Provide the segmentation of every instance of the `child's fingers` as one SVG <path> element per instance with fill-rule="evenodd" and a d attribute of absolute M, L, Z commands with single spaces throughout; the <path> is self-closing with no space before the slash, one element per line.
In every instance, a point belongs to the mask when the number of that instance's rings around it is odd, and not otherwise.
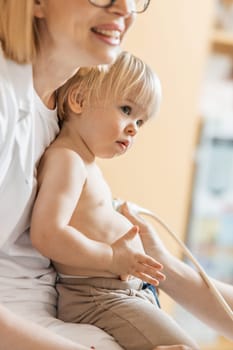
<path fill-rule="evenodd" d="M 159 280 L 148 275 L 143 273 L 137 272 L 135 272 L 134 276 L 138 278 L 144 282 L 148 283 L 156 287 L 158 286 L 160 281 Z"/>
<path fill-rule="evenodd" d="M 156 269 L 163 269 L 163 265 L 153 258 L 148 255 L 138 254 L 138 262 L 142 264 L 144 264 L 148 266 L 150 266 Z"/>
<path fill-rule="evenodd" d="M 161 271 L 162 267 L 163 266 L 152 259 L 152 265 L 151 263 L 151 259 L 149 259 L 142 257 L 142 260 L 138 262 L 137 266 L 135 267 L 135 271 L 131 274 L 138 278 L 139 278 L 146 282 L 150 283 L 157 286 L 158 285 L 160 281 L 165 281 L 166 277 Z M 148 265 L 145 261 L 149 262 Z"/>
<path fill-rule="evenodd" d="M 156 285 L 158 285 L 160 281 L 164 281 L 166 278 L 166 277 L 162 272 L 152 268 L 150 266 L 140 265 L 140 266 L 135 273 L 136 276 L 144 281 L 152 284 L 156 283 Z M 145 279 L 146 277 L 146 281 Z"/>

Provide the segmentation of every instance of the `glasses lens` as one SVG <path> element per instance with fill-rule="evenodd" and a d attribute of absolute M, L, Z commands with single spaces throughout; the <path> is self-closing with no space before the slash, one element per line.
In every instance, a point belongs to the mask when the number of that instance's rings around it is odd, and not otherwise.
<path fill-rule="evenodd" d="M 145 11 L 149 5 L 150 1 L 151 0 L 134 0 L 134 1 L 132 0 L 132 3 L 134 3 L 134 9 L 132 9 L 132 12 L 139 13 L 141 13 Z"/>
<path fill-rule="evenodd" d="M 145 11 L 149 5 L 150 1 L 151 0 L 128 0 L 128 1 L 132 8 L 131 11 L 135 13 L 141 13 Z M 107 0 L 89 0 L 89 2 L 95 6 L 100 7 L 110 7 L 116 0 L 115 1 Z"/>

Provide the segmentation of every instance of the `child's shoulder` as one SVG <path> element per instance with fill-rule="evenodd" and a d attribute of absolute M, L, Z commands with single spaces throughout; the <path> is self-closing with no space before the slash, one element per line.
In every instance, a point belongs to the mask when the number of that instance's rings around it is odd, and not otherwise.
<path fill-rule="evenodd" d="M 85 164 L 83 160 L 78 153 L 71 149 L 67 147 L 49 147 L 44 153 L 44 154 L 41 159 L 38 169 L 39 172 L 47 170 L 52 168 L 59 172 L 62 171 L 63 173 L 66 172 L 71 171 L 73 172 L 78 171 L 80 175 L 80 170 L 85 176 L 86 172 L 86 168 Z"/>
<path fill-rule="evenodd" d="M 52 158 L 56 159 L 60 162 L 65 160 L 69 161 L 68 160 L 76 161 L 84 164 L 84 162 L 78 153 L 73 150 L 72 148 L 65 146 L 58 146 L 52 145 L 46 149 L 42 158 L 43 159 L 47 160 L 49 159 L 51 160 Z"/>

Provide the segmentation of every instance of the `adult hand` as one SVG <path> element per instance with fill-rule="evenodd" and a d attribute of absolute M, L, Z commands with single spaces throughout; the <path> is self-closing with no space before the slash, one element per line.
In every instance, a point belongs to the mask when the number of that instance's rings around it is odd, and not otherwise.
<path fill-rule="evenodd" d="M 169 345 L 167 346 L 159 346 L 153 349 L 154 350 L 192 350 L 191 348 L 185 345 Z"/>
<path fill-rule="evenodd" d="M 139 233 L 145 252 L 150 256 L 154 258 L 158 259 L 158 261 L 162 263 L 166 263 L 169 259 L 168 259 L 171 255 L 162 242 L 158 236 L 153 226 L 142 217 L 133 212 L 130 207 L 130 202 L 129 204 L 125 202 L 121 206 L 119 210 L 132 224 L 136 225 L 139 229 Z"/>
<path fill-rule="evenodd" d="M 115 274 L 120 275 L 122 280 L 127 280 L 128 276 L 131 275 L 140 279 L 155 286 L 159 285 L 159 281 L 165 280 L 165 277 L 160 270 L 162 269 L 162 265 L 153 258 L 136 250 L 135 249 L 132 243 L 132 241 L 138 232 L 138 227 L 134 226 L 123 236 L 111 245 L 113 253 L 112 261 L 112 265 L 110 267 L 110 271 Z"/>

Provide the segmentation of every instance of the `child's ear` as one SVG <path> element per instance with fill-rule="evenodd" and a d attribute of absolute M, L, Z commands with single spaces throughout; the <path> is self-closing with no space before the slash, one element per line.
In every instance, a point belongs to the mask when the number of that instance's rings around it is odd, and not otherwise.
<path fill-rule="evenodd" d="M 74 88 L 75 89 L 72 89 L 68 95 L 68 103 L 70 110 L 76 114 L 81 114 L 83 110 L 84 99 L 82 95 L 79 90 Z"/>

